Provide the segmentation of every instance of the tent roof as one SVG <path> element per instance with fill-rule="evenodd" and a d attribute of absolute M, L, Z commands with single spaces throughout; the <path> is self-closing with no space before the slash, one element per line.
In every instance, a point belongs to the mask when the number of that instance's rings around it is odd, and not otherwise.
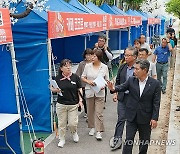
<path fill-rule="evenodd" d="M 114 5 L 113 4 L 112 9 L 117 11 L 119 14 L 127 16 L 125 15 L 129 15 L 127 14 L 116 6 Z"/>
<path fill-rule="evenodd" d="M 101 8 L 101 9 L 106 12 L 112 14 L 119 14 L 116 10 L 112 9 L 107 3 L 105 3 L 99 7 Z"/>
<path fill-rule="evenodd" d="M 137 11 L 135 9 L 134 11 L 137 15 L 141 16 L 143 21 L 147 21 L 147 17 L 146 17 Z"/>
<path fill-rule="evenodd" d="M 88 2 L 86 5 L 86 7 L 88 7 L 91 11 L 92 9 L 94 13 L 95 12 L 97 14 L 107 14 L 107 13 L 94 4 L 92 2 Z"/>
<path fill-rule="evenodd" d="M 60 2 L 60 4 L 62 7 L 61 9 L 63 9 L 64 11 L 62 11 L 58 9 L 57 11 L 60 11 L 60 12 L 72 12 L 73 11 L 73 12 L 77 12 L 77 13 L 86 13 L 86 12 L 69 4 L 63 0 L 58 0 Z M 67 8 L 71 9 L 69 11 L 66 11 Z M 49 2 L 51 2 L 50 4 L 52 3 L 52 0 L 49 0 Z M 67 8 L 63 8 L 63 6 L 66 6 Z M 58 5 L 58 7 L 57 7 L 57 5 L 56 6 L 57 8 L 60 6 Z M 50 10 L 52 9 L 50 8 Z M 51 5 L 50 5 L 51 6 Z"/>
<path fill-rule="evenodd" d="M 84 5 L 82 4 L 77 0 L 70 0 L 69 4 L 71 4 L 71 5 L 84 11 L 84 12 L 94 14 L 94 12 Z"/>
<path fill-rule="evenodd" d="M 66 2 L 62 0 L 50 0 L 45 4 L 46 8 L 47 6 L 51 7 L 48 9 L 51 11 L 66 12 L 81 13 L 88 13 L 84 11 L 71 5 Z M 48 20 L 48 16 L 46 11 L 42 10 L 44 11 L 35 10 L 35 8 L 28 16 L 22 19 L 19 19 L 20 22 L 26 20 L 28 17 L 28 21 L 27 19 L 26 23 L 30 23 L 32 19 L 36 19 L 38 23 L 38 20 L 44 20 L 46 21 Z M 23 12 L 25 9 L 24 2 L 21 2 L 18 6 L 17 8 L 18 12 Z"/>
<path fill-rule="evenodd" d="M 142 15 L 130 9 L 129 10 L 125 12 L 128 14 L 134 16 L 138 16 L 142 17 L 142 21 L 147 21 L 147 18 L 146 18 Z"/>

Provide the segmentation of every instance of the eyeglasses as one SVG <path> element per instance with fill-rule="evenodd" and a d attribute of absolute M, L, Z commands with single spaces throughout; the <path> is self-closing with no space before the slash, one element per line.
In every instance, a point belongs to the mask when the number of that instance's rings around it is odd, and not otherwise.
<path fill-rule="evenodd" d="M 134 55 L 126 54 L 125 53 L 124 57 L 129 57 Z"/>

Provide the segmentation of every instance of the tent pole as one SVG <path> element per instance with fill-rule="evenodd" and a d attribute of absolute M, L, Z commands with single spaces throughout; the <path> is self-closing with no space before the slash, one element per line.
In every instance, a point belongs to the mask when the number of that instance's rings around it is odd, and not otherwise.
<path fill-rule="evenodd" d="M 149 31 L 150 25 L 147 24 L 147 33 L 146 42 L 149 43 Z"/>
<path fill-rule="evenodd" d="M 49 71 L 49 80 L 53 79 L 52 78 L 52 72 L 51 61 L 52 57 L 51 53 L 52 53 L 51 41 L 52 40 L 48 39 L 48 57 Z M 51 109 L 51 129 L 53 133 L 53 115 L 52 111 L 53 111 L 52 107 L 53 101 L 52 93 L 50 90 L 51 96 L 51 101 L 50 99 L 51 103 L 50 101 Z"/>
<path fill-rule="evenodd" d="M 121 50 L 121 29 L 119 29 L 119 50 Z"/>
<path fill-rule="evenodd" d="M 128 27 L 128 46 L 132 45 L 131 44 L 131 37 L 130 39 L 131 31 L 131 27 Z"/>
<path fill-rule="evenodd" d="M 108 47 L 109 45 L 109 30 L 107 30 L 106 33 L 106 37 L 107 41 L 106 42 Z"/>
<path fill-rule="evenodd" d="M 25 154 L 24 147 L 24 142 L 22 128 L 22 122 L 21 118 L 20 105 L 19 98 L 18 85 L 19 87 L 18 83 L 18 79 L 17 77 L 18 73 L 17 70 L 15 57 L 14 44 L 12 43 L 10 43 L 10 50 L 12 61 L 13 72 L 14 78 L 15 89 L 16 95 L 17 109 L 18 113 L 20 116 L 19 122 L 20 130 L 20 143 L 21 149 L 23 154 Z"/>
<path fill-rule="evenodd" d="M 84 39 L 85 43 L 84 41 L 85 45 L 85 51 L 87 47 L 87 40 L 86 42 L 87 39 L 85 35 L 85 41 Z"/>

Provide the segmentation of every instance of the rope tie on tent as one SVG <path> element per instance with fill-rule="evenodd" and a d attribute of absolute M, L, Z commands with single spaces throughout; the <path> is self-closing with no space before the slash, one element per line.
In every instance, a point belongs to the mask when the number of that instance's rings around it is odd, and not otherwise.
<path fill-rule="evenodd" d="M 33 117 L 30 113 L 26 112 L 25 114 L 24 112 L 24 118 L 28 118 L 29 120 L 29 122 L 30 120 L 33 121 Z M 28 121 L 27 125 L 30 125 L 30 122 L 29 123 Z"/>
<path fill-rule="evenodd" d="M 20 101 L 22 104 L 22 108 L 24 113 L 24 117 L 26 122 L 26 125 L 28 129 L 28 131 L 30 138 L 31 142 L 33 142 L 33 138 L 34 138 L 35 141 L 37 138 L 35 134 L 34 128 L 32 123 L 33 117 L 30 113 L 28 108 L 27 104 L 23 90 L 21 82 L 18 73 L 17 75 L 19 85 L 18 89 L 19 93 Z M 30 129 L 30 126 L 32 131 L 33 136 L 33 137 L 32 137 Z"/>

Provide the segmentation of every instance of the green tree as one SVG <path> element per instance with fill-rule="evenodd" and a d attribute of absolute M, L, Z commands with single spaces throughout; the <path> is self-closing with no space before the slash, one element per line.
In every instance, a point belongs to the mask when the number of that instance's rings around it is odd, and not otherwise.
<path fill-rule="evenodd" d="M 141 5 L 145 0 L 124 0 L 124 1 L 127 5 L 127 9 L 139 10 L 139 9 Z"/>
<path fill-rule="evenodd" d="M 172 13 L 172 14 L 180 19 L 180 0 L 171 0 L 167 3 L 166 4 L 166 10 L 168 13 Z"/>

